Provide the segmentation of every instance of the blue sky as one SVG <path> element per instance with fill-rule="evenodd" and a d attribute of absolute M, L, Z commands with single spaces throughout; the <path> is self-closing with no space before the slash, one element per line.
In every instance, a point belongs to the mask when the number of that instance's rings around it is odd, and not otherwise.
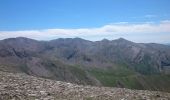
<path fill-rule="evenodd" d="M 136 42 L 170 42 L 170 32 L 168 28 L 170 29 L 170 0 L 0 0 L 0 39 L 9 38 L 7 37 L 23 36 L 36 39 L 42 40 L 46 40 L 65 37 L 79 37 L 91 40 L 99 40 L 104 38 L 113 39 L 123 37 Z M 100 30 L 109 25 L 111 26 L 110 33 Z M 122 28 L 127 31 L 121 32 L 119 28 Z M 132 32 L 131 30 L 135 27 L 138 27 Z M 139 29 L 144 29 L 140 32 L 136 31 Z M 153 36 L 153 39 L 147 37 L 149 36 Z M 161 30 L 154 31 L 154 28 Z M 93 31 L 94 29 L 98 29 L 98 31 Z M 50 38 L 44 35 L 50 35 Z M 53 32 L 50 32 L 52 28 Z M 78 33 L 74 33 L 78 31 L 79 29 Z M 62 31 L 68 32 L 66 33 Z M 122 27 L 127 26 L 129 27 Z M 93 32 L 97 33 L 91 33 Z"/>

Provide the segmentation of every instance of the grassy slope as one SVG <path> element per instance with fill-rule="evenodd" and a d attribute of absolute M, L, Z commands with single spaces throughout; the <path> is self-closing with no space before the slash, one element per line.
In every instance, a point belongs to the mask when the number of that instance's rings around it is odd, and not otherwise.
<path fill-rule="evenodd" d="M 82 67 L 77 65 L 73 66 L 68 66 L 55 62 L 54 65 L 50 65 L 52 64 L 48 61 L 47 60 L 48 64 L 46 63 L 48 67 L 47 68 L 49 71 L 50 69 L 52 73 L 56 73 L 56 76 L 60 77 L 62 79 L 66 78 L 70 75 L 72 76 L 69 78 L 73 78 L 73 80 L 81 84 L 93 84 L 93 83 L 90 77 L 89 79 L 89 74 L 93 77 L 94 77 L 101 82 L 104 86 L 115 87 L 122 87 L 134 89 L 140 89 L 155 90 L 159 90 L 166 91 L 170 92 L 170 75 L 160 74 L 141 75 L 137 73 L 136 73 L 132 70 L 128 69 L 126 65 L 120 64 L 114 66 L 113 68 L 107 69 L 92 68 L 87 70 L 88 69 L 82 69 Z M 23 67 L 25 66 L 21 67 L 21 70 L 27 70 L 27 67 Z M 3 68 L 2 66 L 1 68 Z M 14 68 L 16 68 L 15 66 Z"/>
<path fill-rule="evenodd" d="M 130 70 L 125 66 L 121 65 L 117 65 L 116 68 L 118 69 L 107 69 L 109 70 L 93 69 L 88 71 L 91 75 L 97 78 L 104 86 L 115 87 L 122 87 L 136 89 L 142 89 L 155 90 L 159 90 L 166 91 L 170 92 L 170 75 L 163 75 L 159 74 L 151 75 L 141 75 L 136 73 L 131 70 Z"/>

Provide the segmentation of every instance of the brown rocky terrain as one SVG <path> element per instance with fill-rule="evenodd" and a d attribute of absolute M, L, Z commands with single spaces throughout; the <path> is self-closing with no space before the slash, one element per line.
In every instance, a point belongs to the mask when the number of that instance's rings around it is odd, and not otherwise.
<path fill-rule="evenodd" d="M 0 70 L 0 100 L 170 100 L 170 93 L 160 92 L 156 91 L 140 90 L 134 90 L 122 88 L 101 87 L 88 86 L 78 85 L 75 84 L 58 81 L 41 78 L 36 77 L 27 75 L 22 73 L 15 73 L 1 72 Z"/>

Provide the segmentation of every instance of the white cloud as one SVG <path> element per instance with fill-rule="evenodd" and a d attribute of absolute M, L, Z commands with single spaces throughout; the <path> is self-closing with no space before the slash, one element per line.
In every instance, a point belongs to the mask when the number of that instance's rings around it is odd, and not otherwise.
<path fill-rule="evenodd" d="M 144 18 L 145 19 L 158 18 L 165 16 L 166 15 L 157 16 L 159 15 L 150 14 L 146 14 L 148 15 L 136 16 L 130 18 L 134 18 L 137 19 L 142 18 L 143 19 Z"/>
<path fill-rule="evenodd" d="M 35 30 L 17 31 L 0 31 L 0 39 L 2 39 L 14 37 L 26 37 L 39 40 L 49 40 L 59 38 L 71 38 L 78 37 L 90 40 L 99 40 L 104 38 L 113 39 L 121 37 L 137 42 L 170 42 L 170 20 L 166 20 L 158 23 L 147 23 L 149 22 L 143 23 L 130 23 L 126 22 L 114 23 L 110 24 L 97 28 L 88 28 L 70 29 L 53 29 Z"/>
<path fill-rule="evenodd" d="M 158 16 L 152 14 L 148 14 L 148 15 L 143 16 L 146 18 L 154 18 Z"/>

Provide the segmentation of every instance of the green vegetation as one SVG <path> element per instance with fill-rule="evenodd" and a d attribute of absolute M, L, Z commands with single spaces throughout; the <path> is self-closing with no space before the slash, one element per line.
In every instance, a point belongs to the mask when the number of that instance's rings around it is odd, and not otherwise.
<path fill-rule="evenodd" d="M 140 73 L 144 75 L 147 75 L 154 74 L 158 73 L 158 70 L 157 69 L 153 67 L 153 63 L 150 61 L 152 61 L 150 57 L 151 56 L 145 55 L 144 56 L 144 57 L 140 63 L 134 65 L 135 70 Z"/>
<path fill-rule="evenodd" d="M 159 74 L 149 75 L 141 75 L 134 72 L 129 69 L 125 66 L 120 65 L 115 67 L 118 69 L 114 69 L 114 68 L 102 70 L 103 69 L 98 69 L 92 68 L 94 69 L 87 71 L 93 76 L 97 78 L 104 86 L 115 87 L 122 87 L 134 89 L 143 89 L 156 90 L 160 90 L 169 92 L 170 88 L 169 86 L 170 82 L 170 75 L 163 75 Z"/>
<path fill-rule="evenodd" d="M 78 65 L 76 66 L 69 66 L 70 71 L 80 80 L 83 80 L 87 78 L 86 72 L 79 66 Z"/>
<path fill-rule="evenodd" d="M 89 70 L 89 73 L 98 79 L 103 85 L 108 86 L 112 86 L 123 85 L 124 88 L 124 86 L 127 87 L 134 87 L 134 83 L 136 82 L 133 82 L 135 77 L 134 76 L 135 74 L 136 73 L 127 68 L 128 67 L 123 64 L 120 65 L 117 65 L 109 69 L 104 69 L 106 70 L 101 69 L 97 69 L 93 68 L 92 70 Z M 126 82 L 126 84 L 123 83 Z"/>

